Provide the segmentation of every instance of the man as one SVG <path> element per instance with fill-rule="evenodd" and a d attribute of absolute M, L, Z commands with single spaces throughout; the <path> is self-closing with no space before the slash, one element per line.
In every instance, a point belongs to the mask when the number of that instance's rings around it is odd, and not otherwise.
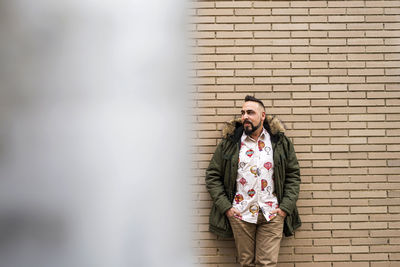
<path fill-rule="evenodd" d="M 222 237 L 229 237 L 234 236 L 241 266 L 276 266 L 279 252 L 281 238 L 283 233 L 287 236 L 293 235 L 293 231 L 298 228 L 301 224 L 296 205 L 299 193 L 300 179 L 300 172 L 298 163 L 292 143 L 284 134 L 284 127 L 279 120 L 265 114 L 265 107 L 261 100 L 251 96 L 246 96 L 241 112 L 241 119 L 232 121 L 223 129 L 223 139 L 218 145 L 206 173 L 206 185 L 213 201 L 210 216 L 210 231 Z"/>

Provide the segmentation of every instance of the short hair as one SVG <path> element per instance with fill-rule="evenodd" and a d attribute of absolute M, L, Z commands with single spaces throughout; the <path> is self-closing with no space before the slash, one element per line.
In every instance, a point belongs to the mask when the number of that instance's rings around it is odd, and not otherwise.
<path fill-rule="evenodd" d="M 246 102 L 250 101 L 259 103 L 263 108 L 264 110 L 265 108 L 265 107 L 263 103 L 260 99 L 253 97 L 255 96 L 247 95 L 244 100 Z"/>

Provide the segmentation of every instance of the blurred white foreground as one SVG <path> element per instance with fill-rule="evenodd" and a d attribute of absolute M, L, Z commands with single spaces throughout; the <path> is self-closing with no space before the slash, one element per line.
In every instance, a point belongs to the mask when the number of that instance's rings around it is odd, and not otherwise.
<path fill-rule="evenodd" d="M 0 266 L 5 267 L 112 267 L 190 266 L 187 227 L 188 221 L 188 152 L 186 139 L 187 125 L 187 102 L 184 84 L 184 42 L 185 6 L 183 0 L 154 0 L 146 1 L 132 0 L 60 0 L 2 0 L 0 6 Z"/>

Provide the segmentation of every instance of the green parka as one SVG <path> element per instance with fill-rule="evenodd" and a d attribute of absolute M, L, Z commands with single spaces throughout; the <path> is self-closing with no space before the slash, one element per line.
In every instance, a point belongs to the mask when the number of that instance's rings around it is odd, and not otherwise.
<path fill-rule="evenodd" d="M 218 145 L 206 171 L 206 185 L 213 201 L 209 219 L 209 230 L 214 233 L 222 237 L 232 237 L 233 235 L 229 221 L 225 214 L 226 211 L 231 208 L 236 191 L 236 183 L 238 167 L 240 146 L 240 140 L 243 133 L 243 126 L 240 120 L 231 120 L 223 130 L 223 139 Z M 270 135 L 273 151 L 275 186 L 275 191 L 279 204 L 279 208 L 286 212 L 287 216 L 286 215 L 283 232 L 287 236 L 293 235 L 294 230 L 301 226 L 300 218 L 297 211 L 296 202 L 298 198 L 300 185 L 300 170 L 294 149 L 292 143 L 284 134 L 285 129 L 280 121 L 276 118 L 268 115 L 264 123 L 264 127 Z"/>

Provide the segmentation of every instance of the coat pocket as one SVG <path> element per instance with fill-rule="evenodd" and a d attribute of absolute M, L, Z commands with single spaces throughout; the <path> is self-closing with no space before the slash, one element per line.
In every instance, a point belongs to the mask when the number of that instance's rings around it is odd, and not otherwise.
<path fill-rule="evenodd" d="M 223 231 L 231 231 L 231 229 L 229 221 L 227 217 L 219 211 L 215 205 L 212 205 L 212 206 L 209 219 L 210 225 L 219 229 Z"/>

